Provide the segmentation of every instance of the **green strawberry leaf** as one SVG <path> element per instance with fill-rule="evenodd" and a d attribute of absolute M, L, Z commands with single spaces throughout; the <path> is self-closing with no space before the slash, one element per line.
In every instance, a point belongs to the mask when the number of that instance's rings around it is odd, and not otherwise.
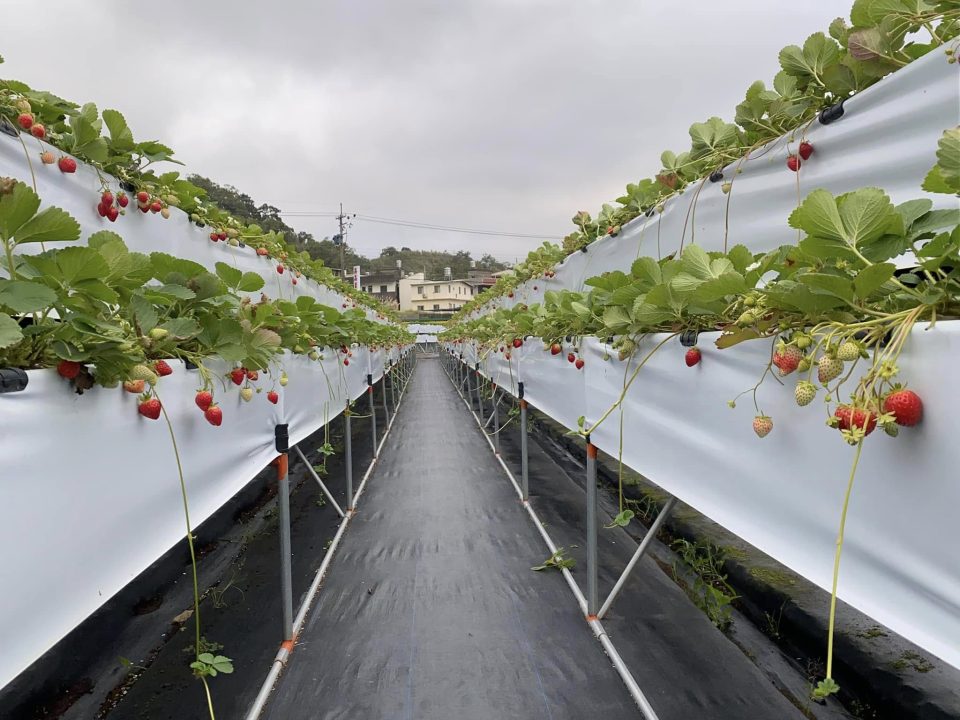
<path fill-rule="evenodd" d="M 26 281 L 9 281 L 0 279 L 0 306 L 4 306 L 17 313 L 28 313 L 46 309 L 56 302 L 57 296 L 54 290 L 41 283 Z"/>
<path fill-rule="evenodd" d="M 23 338 L 23 334 L 18 322 L 14 319 L 5 313 L 0 312 L 0 350 L 18 344 Z"/>
<path fill-rule="evenodd" d="M 853 281 L 855 291 L 857 296 L 861 299 L 866 299 L 877 290 L 892 277 L 896 267 L 890 263 L 883 263 L 869 266 L 860 271 Z"/>

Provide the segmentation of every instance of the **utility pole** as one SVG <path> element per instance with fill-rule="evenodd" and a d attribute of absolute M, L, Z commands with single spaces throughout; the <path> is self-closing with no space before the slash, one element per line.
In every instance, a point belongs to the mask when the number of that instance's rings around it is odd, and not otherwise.
<path fill-rule="evenodd" d="M 334 239 L 339 246 L 340 252 L 340 266 L 342 278 L 346 278 L 345 267 L 345 233 L 352 225 L 351 221 L 357 214 L 344 214 L 343 209 L 343 204 L 340 202 L 340 211 L 337 217 L 339 225 L 339 232 Z"/>

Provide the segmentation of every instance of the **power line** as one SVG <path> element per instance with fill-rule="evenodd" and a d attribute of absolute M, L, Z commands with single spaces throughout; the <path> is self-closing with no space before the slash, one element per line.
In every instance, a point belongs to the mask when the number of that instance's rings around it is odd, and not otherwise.
<path fill-rule="evenodd" d="M 546 234 L 518 233 L 495 230 L 487 230 L 471 228 L 466 228 L 382 217 L 357 214 L 356 219 L 360 221 L 422 229 L 492 236 L 552 240 L 560 240 L 562 237 Z M 304 211 L 288 211 L 280 214 L 292 217 L 336 217 L 337 213 Z"/>

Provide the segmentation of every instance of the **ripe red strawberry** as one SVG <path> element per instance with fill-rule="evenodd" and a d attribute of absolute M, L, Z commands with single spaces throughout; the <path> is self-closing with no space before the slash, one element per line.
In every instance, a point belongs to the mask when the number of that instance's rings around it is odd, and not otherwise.
<path fill-rule="evenodd" d="M 107 209 L 106 218 L 111 222 L 115 222 L 119 215 L 119 209 L 115 206 L 111 206 Z"/>
<path fill-rule="evenodd" d="M 264 256 L 268 255 L 268 252 L 266 248 L 260 247 L 261 248 L 257 248 L 256 252 L 258 256 Z"/>
<path fill-rule="evenodd" d="M 798 152 L 800 156 L 803 160 L 807 160 L 814 153 L 814 147 L 810 142 L 804 141 L 799 144 Z"/>
<path fill-rule="evenodd" d="M 209 235 L 209 239 L 213 242 L 217 242 L 219 238 L 217 233 L 212 231 Z"/>
<path fill-rule="evenodd" d="M 276 270 L 279 274 L 283 274 L 284 270 L 284 266 L 282 264 L 278 264 L 276 268 Z M 346 307 L 345 303 L 343 307 Z"/>
<path fill-rule="evenodd" d="M 204 390 L 202 391 L 198 391 L 195 398 L 195 403 L 202 411 L 206 411 L 210 407 L 213 402 L 213 395 L 208 391 Z"/>
<path fill-rule="evenodd" d="M 98 214 L 102 217 L 106 217 L 108 212 L 109 208 L 104 206 L 101 202 L 97 206 Z"/>
<path fill-rule="evenodd" d="M 61 360 L 57 366 L 57 371 L 60 376 L 69 379 L 73 379 L 77 377 L 83 367 L 81 363 L 67 360 Z"/>
<path fill-rule="evenodd" d="M 56 158 L 53 152 L 48 150 L 41 153 L 40 158 L 43 164 L 53 164 L 56 162 Z"/>
<path fill-rule="evenodd" d="M 32 126 L 34 122 L 34 118 L 32 114 L 28 113 L 21 113 L 17 119 L 18 124 L 25 130 L 29 130 Z"/>
<path fill-rule="evenodd" d="M 124 208 L 128 206 L 129 200 L 128 196 L 125 193 L 121 192 L 117 195 L 117 202 L 120 207 Z"/>
<path fill-rule="evenodd" d="M 111 191 L 104 191 L 101 197 L 101 203 L 105 206 L 110 207 L 114 202 L 114 197 Z"/>
<path fill-rule="evenodd" d="M 692 367 L 698 364 L 701 360 L 701 352 L 698 348 L 694 347 L 687 350 L 685 356 L 685 362 L 688 367 Z"/>
<path fill-rule="evenodd" d="M 574 363 L 576 359 L 576 355 L 572 352 L 568 353 L 567 358 L 568 362 L 573 363 Z"/>
<path fill-rule="evenodd" d="M 511 358 L 511 354 L 509 351 L 504 353 L 505 359 L 507 359 L 509 361 Z"/>
<path fill-rule="evenodd" d="M 235 368 L 229 373 L 232 381 L 236 385 L 241 385 L 246 377 L 246 370 L 241 367 L 239 368 Z"/>
<path fill-rule="evenodd" d="M 850 421 L 851 427 L 859 428 L 864 430 L 864 436 L 868 435 L 873 432 L 877 424 L 877 414 L 860 408 L 854 408 Z"/>
<path fill-rule="evenodd" d="M 552 343 L 550 350 L 552 355 L 557 355 L 561 353 L 562 349 L 561 345 L 558 343 Z"/>
<path fill-rule="evenodd" d="M 145 214 L 149 211 L 149 207 L 148 205 L 140 204 L 138 202 L 138 207 L 141 212 Z"/>
<path fill-rule="evenodd" d="M 514 298 L 514 294 L 512 291 L 507 294 L 507 297 L 511 299 Z"/>
<path fill-rule="evenodd" d="M 523 344 L 523 340 L 520 338 L 515 338 L 512 343 L 514 348 L 520 348 Z"/>
<path fill-rule="evenodd" d="M 788 375 L 796 370 L 804 356 L 803 352 L 795 345 L 791 344 L 779 349 L 774 353 L 773 360 L 773 364 L 777 366 L 781 376 Z"/>
<path fill-rule="evenodd" d="M 167 376 L 173 374 L 173 369 L 166 361 L 161 359 L 162 360 L 157 360 L 154 364 L 154 370 L 158 376 Z"/>
<path fill-rule="evenodd" d="M 218 234 L 219 240 L 224 241 L 226 241 L 228 237 L 226 232 L 219 232 Z"/>
<path fill-rule="evenodd" d="M 258 376 L 258 371 L 253 370 L 249 370 L 246 372 L 246 376 L 249 381 L 254 381 L 258 380 L 259 374 Z"/>
<path fill-rule="evenodd" d="M 764 415 L 757 415 L 753 421 L 753 429 L 758 437 L 762 438 L 769 434 L 773 428 L 772 418 Z"/>
<path fill-rule="evenodd" d="M 223 416 L 222 411 L 219 406 L 214 404 L 209 406 L 204 412 L 205 419 L 213 426 L 220 426 L 222 422 Z"/>
<path fill-rule="evenodd" d="M 145 381 L 141 379 L 137 379 L 135 380 L 128 380 L 123 383 L 124 390 L 133 394 L 142 394 L 145 388 Z"/>
<path fill-rule="evenodd" d="M 274 391 L 269 391 L 267 394 L 267 398 L 270 403 L 274 404 L 278 404 L 279 397 L 278 393 Z"/>
<path fill-rule="evenodd" d="M 877 420 L 876 414 L 865 410 L 861 408 L 854 408 L 849 405 L 840 405 L 835 410 L 834 415 L 838 421 L 837 427 L 841 430 L 849 430 L 855 427 L 864 430 L 864 434 L 868 435 L 876 428 Z"/>
<path fill-rule="evenodd" d="M 155 200 L 150 204 L 150 211 L 154 213 L 158 213 L 162 209 L 162 205 L 159 201 Z"/>
<path fill-rule="evenodd" d="M 162 407 L 160 401 L 155 397 L 151 397 L 139 403 L 138 411 L 142 416 L 156 420 L 160 416 Z"/>
<path fill-rule="evenodd" d="M 583 368 L 585 364 L 584 360 L 582 358 L 578 358 L 575 363 L 575 367 L 579 370 Z"/>
<path fill-rule="evenodd" d="M 150 198 L 149 194 L 145 191 L 139 191 L 136 196 L 138 203 L 144 204 L 148 203 Z"/>
<path fill-rule="evenodd" d="M 345 358 L 344 361 L 344 365 L 347 366 L 350 364 L 349 361 L 349 359 Z"/>
<path fill-rule="evenodd" d="M 296 285 L 298 281 L 297 282 L 297 278 L 293 277 L 292 279 L 291 277 L 291 281 L 293 285 Z"/>
<path fill-rule="evenodd" d="M 787 159 L 786 163 L 788 168 L 792 171 L 797 172 L 800 168 L 802 163 L 799 157 L 795 155 L 790 155 Z"/>
<path fill-rule="evenodd" d="M 39 139 L 43 139 L 46 134 L 45 127 L 39 123 L 35 123 L 30 129 L 31 135 Z"/>
<path fill-rule="evenodd" d="M 923 414 L 923 404 L 921 398 L 912 390 L 899 389 L 890 393 L 883 401 L 883 411 L 894 415 L 897 424 L 903 426 L 915 426 L 921 421 Z"/>
<path fill-rule="evenodd" d="M 71 157 L 64 156 L 59 159 L 58 164 L 59 169 L 64 173 L 75 173 L 77 168 L 77 162 Z"/>

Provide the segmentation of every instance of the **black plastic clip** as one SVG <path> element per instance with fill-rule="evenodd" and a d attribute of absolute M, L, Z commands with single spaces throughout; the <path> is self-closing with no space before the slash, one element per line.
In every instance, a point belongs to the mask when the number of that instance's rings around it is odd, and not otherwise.
<path fill-rule="evenodd" d="M 24 391 L 27 386 L 29 379 L 28 374 L 24 370 L 17 368 L 2 368 L 0 371 L 0 394 Z"/>
<path fill-rule="evenodd" d="M 189 360 L 184 360 L 186 370 L 196 370 L 199 368 L 196 364 Z"/>
<path fill-rule="evenodd" d="M 724 175 L 722 170 L 717 170 L 710 174 L 709 178 L 710 182 L 715 183 L 720 181 L 723 179 Z"/>
<path fill-rule="evenodd" d="M 581 247 L 580 250 L 583 253 L 587 253 L 588 251 L 588 247 L 589 246 L 585 245 Z"/>
<path fill-rule="evenodd" d="M 680 342 L 683 347 L 693 347 L 697 345 L 698 331 L 696 330 L 692 330 L 688 329 L 681 332 L 680 337 Z"/>
<path fill-rule="evenodd" d="M 521 380 L 521 382 L 518 382 L 518 398 L 523 400 L 524 396 L 524 384 Z"/>
<path fill-rule="evenodd" d="M 837 103 L 824 109 L 819 114 L 818 119 L 821 125 L 828 125 L 844 116 L 844 105 L 846 98 Z"/>
<path fill-rule="evenodd" d="M 15 138 L 18 137 L 19 134 L 15 126 L 11 123 L 4 117 L 0 117 L 0 132 L 1 132 Z"/>
<path fill-rule="evenodd" d="M 275 428 L 275 445 L 276 451 L 280 454 L 288 453 L 289 447 L 289 441 L 288 424 L 278 424 Z"/>

